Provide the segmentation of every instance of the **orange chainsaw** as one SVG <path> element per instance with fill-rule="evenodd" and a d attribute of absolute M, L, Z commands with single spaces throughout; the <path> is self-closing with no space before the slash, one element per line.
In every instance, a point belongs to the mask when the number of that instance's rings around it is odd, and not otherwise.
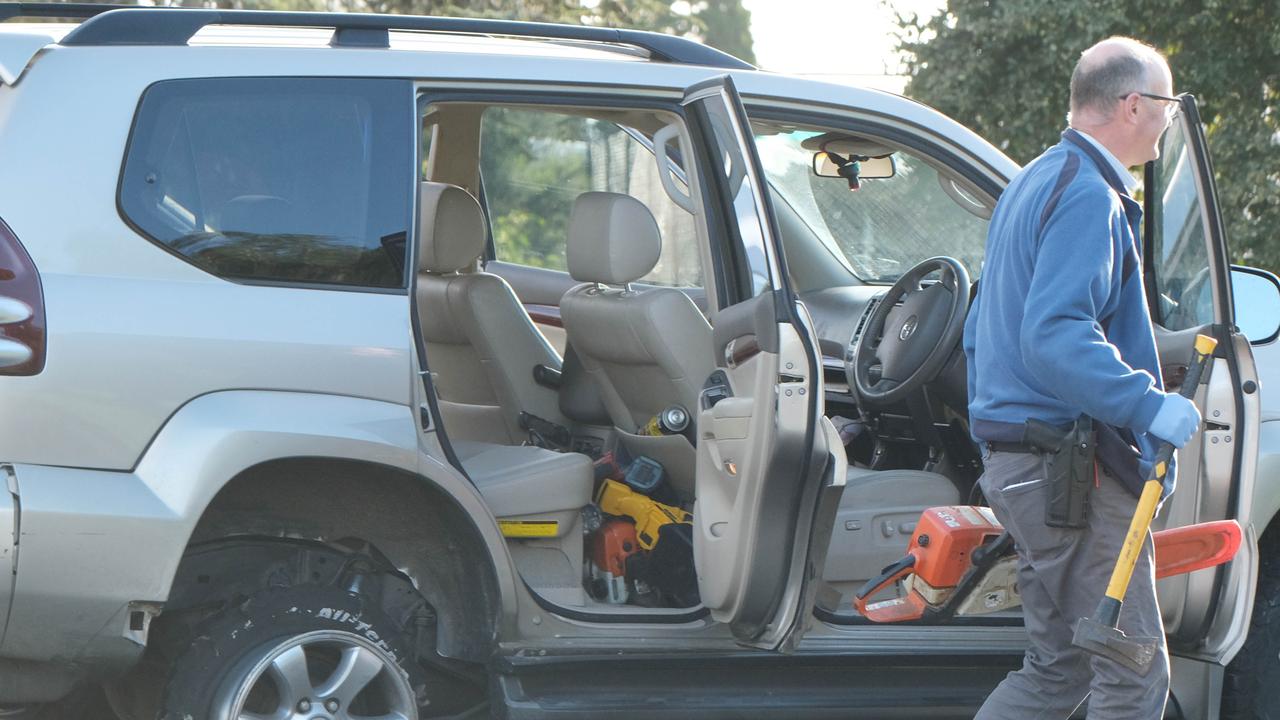
<path fill-rule="evenodd" d="M 943 506 L 925 510 L 911 539 L 907 555 L 867 582 L 854 596 L 854 606 L 861 615 L 874 622 L 887 623 L 923 620 L 936 623 L 958 616 L 979 615 L 1017 607 L 1021 604 L 1016 584 L 1017 564 L 1013 541 L 989 508 L 977 506 Z M 1242 531 L 1236 520 L 1225 520 L 1178 527 L 1153 533 L 1157 579 L 1218 565 L 1232 559 L 1241 543 Z M 904 595 L 873 603 L 872 598 L 901 579 Z"/>

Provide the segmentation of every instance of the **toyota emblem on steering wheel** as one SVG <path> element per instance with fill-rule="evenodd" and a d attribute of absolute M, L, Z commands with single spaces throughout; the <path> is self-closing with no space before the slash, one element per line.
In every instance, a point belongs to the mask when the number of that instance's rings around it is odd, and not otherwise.
<path fill-rule="evenodd" d="M 906 341 L 914 332 L 918 326 L 918 321 L 917 316 L 913 315 L 906 320 L 899 334 L 899 339 L 902 341 Z"/>

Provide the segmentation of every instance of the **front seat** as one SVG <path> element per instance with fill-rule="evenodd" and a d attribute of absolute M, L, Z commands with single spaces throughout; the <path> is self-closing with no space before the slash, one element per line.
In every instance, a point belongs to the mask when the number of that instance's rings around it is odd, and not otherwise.
<path fill-rule="evenodd" d="M 679 290 L 668 288 L 633 289 L 629 284 L 647 275 L 656 264 L 663 249 L 658 225 L 646 206 L 629 195 L 589 191 L 577 197 L 571 215 L 566 251 L 569 274 L 583 284 L 571 289 L 561 300 L 561 314 L 568 340 L 599 389 L 610 418 L 631 453 L 649 455 L 663 463 L 677 489 L 691 493 L 693 483 L 694 447 L 682 437 L 636 439 L 635 432 L 668 406 L 679 405 L 696 417 L 699 392 L 714 367 L 711 327 L 689 297 Z"/>
<path fill-rule="evenodd" d="M 484 250 L 486 236 L 483 212 L 475 198 L 458 186 L 424 181 L 419 188 L 420 244 L 416 298 L 420 326 L 445 428 L 452 439 L 515 445 L 527 438 L 518 421 L 521 410 L 564 426 L 556 391 L 534 382 L 534 367 L 540 364 L 558 370 L 562 360 L 536 329 L 507 282 L 497 275 L 472 270 Z"/>
<path fill-rule="evenodd" d="M 849 466 L 822 577 L 848 598 L 867 580 L 878 575 L 881 570 L 904 556 L 921 514 L 930 507 L 957 505 L 961 502 L 960 490 L 945 476 L 932 472 L 900 469 L 880 470 Z"/>

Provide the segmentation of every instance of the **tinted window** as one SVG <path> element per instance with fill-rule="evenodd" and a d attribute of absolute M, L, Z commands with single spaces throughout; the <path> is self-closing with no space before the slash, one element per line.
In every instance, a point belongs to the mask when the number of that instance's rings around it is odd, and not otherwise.
<path fill-rule="evenodd" d="M 165 81 L 150 87 L 140 105 L 122 178 L 120 204 L 125 216 L 150 238 L 211 273 L 233 279 L 398 288 L 405 285 L 405 237 L 409 226 L 413 171 L 412 93 L 406 81 L 382 80 L 233 78 Z"/>

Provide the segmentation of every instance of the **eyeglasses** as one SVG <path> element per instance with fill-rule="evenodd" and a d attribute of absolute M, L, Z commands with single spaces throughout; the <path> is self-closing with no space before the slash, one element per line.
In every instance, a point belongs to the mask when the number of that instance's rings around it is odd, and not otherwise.
<path fill-rule="evenodd" d="M 1119 99 L 1124 99 L 1133 93 L 1143 97 L 1163 102 L 1165 116 L 1167 121 L 1171 121 L 1176 115 L 1180 108 L 1180 99 L 1175 97 L 1170 97 L 1152 93 L 1135 91 L 1118 96 Z"/>

